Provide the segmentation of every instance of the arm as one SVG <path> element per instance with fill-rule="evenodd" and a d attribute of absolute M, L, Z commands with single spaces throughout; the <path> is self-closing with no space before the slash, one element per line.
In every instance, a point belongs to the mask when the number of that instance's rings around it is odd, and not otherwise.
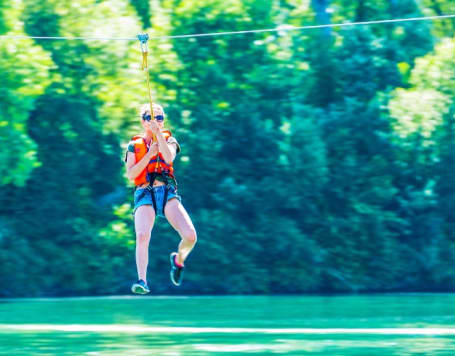
<path fill-rule="evenodd" d="M 156 135 L 158 142 L 159 150 L 161 153 L 166 163 L 168 164 L 173 162 L 176 156 L 177 150 L 176 144 L 174 143 L 167 143 L 165 138 L 164 137 L 160 131 Z"/>
<path fill-rule="evenodd" d="M 158 146 L 156 143 L 151 145 L 149 150 L 139 162 L 136 162 L 135 155 L 133 152 L 127 152 L 127 175 L 128 179 L 132 181 L 145 169 L 149 162 L 152 157 L 157 154 L 158 150 Z"/>
<path fill-rule="evenodd" d="M 162 133 L 158 125 L 155 121 L 147 121 L 145 124 L 151 129 L 157 139 L 158 147 L 159 152 L 161 153 L 164 159 L 165 163 L 169 164 L 173 162 L 175 158 L 177 151 L 177 144 L 173 143 L 168 143 Z"/>

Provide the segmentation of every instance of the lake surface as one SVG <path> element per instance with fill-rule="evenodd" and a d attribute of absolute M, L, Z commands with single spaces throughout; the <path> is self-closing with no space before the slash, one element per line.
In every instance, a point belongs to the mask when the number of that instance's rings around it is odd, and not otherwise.
<path fill-rule="evenodd" d="M 347 296 L 228 296 L 167 297 L 147 296 L 28 299 L 0 299 L 0 355 L 63 355 L 115 356 L 120 355 L 167 355 L 171 356 L 202 355 L 338 355 L 342 356 L 425 355 L 455 355 L 455 294 L 391 294 L 387 295 Z"/>

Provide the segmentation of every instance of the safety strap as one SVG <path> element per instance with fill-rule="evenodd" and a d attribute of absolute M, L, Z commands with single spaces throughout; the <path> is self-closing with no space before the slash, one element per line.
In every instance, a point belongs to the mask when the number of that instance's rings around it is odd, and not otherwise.
<path fill-rule="evenodd" d="M 157 213 L 158 215 L 156 199 L 153 186 L 149 185 L 142 191 L 137 200 L 138 201 L 140 201 L 148 191 L 151 195 L 153 207 L 156 215 Z M 167 201 L 169 193 L 169 191 L 171 188 L 170 184 L 163 187 L 165 188 L 164 189 L 163 204 L 162 213 L 164 217 L 165 215 L 165 208 Z"/>
<path fill-rule="evenodd" d="M 153 186 L 154 181 L 155 181 L 157 175 L 159 175 L 155 172 L 148 172 L 147 175 L 147 181 L 149 182 L 150 186 Z"/>
<path fill-rule="evenodd" d="M 164 217 L 165 215 L 165 208 L 167 201 L 168 193 L 170 189 L 170 186 L 168 185 L 165 186 L 163 201 L 163 211 L 162 213 Z"/>
<path fill-rule="evenodd" d="M 138 201 L 140 201 L 148 191 L 151 195 L 153 206 L 156 215 L 157 213 L 158 215 L 157 207 L 156 198 L 154 193 L 153 184 L 158 174 L 156 172 L 152 172 L 147 174 L 147 179 L 149 183 L 149 187 L 148 185 L 141 193 L 138 198 Z M 164 180 L 165 185 L 164 192 L 162 213 L 164 217 L 165 214 L 165 208 L 170 189 L 171 189 L 168 178 L 166 174 L 161 174 Z"/>
<path fill-rule="evenodd" d="M 151 186 L 149 186 L 145 189 L 148 189 L 150 192 L 152 199 L 153 206 L 156 216 L 157 214 L 157 205 L 155 195 L 153 189 L 153 187 Z"/>

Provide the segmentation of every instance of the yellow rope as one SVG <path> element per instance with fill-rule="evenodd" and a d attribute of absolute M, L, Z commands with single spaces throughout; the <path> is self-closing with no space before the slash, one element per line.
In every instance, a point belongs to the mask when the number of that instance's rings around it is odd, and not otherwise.
<path fill-rule="evenodd" d="M 153 104 L 151 93 L 150 78 L 148 66 L 148 51 L 143 49 L 142 54 L 142 70 L 146 70 L 146 74 L 148 93 L 150 105 L 150 110 L 152 119 L 154 119 L 154 115 Z M 156 136 L 154 134 L 152 140 L 152 142 L 157 142 Z"/>
<path fill-rule="evenodd" d="M 153 103 L 151 94 L 150 77 L 148 66 L 148 50 L 147 46 L 148 34 L 138 35 L 138 39 L 139 39 L 141 43 L 142 59 L 142 70 L 146 70 L 146 75 L 148 92 L 150 105 L 150 109 L 151 119 L 154 120 L 155 115 L 154 117 Z M 155 168 L 155 172 L 157 172 L 160 165 L 160 160 L 158 154 Z M 155 134 L 152 134 L 152 143 L 157 142 L 157 138 Z"/>

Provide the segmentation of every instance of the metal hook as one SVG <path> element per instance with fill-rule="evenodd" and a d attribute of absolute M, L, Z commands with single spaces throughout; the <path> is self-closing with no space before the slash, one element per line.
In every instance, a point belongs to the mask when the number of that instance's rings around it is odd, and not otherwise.
<path fill-rule="evenodd" d="M 147 46 L 147 42 L 149 38 L 149 35 L 146 33 L 142 33 L 144 34 L 138 34 L 137 37 L 140 42 L 141 46 L 141 49 L 143 53 L 149 52 L 148 51 Z"/>

